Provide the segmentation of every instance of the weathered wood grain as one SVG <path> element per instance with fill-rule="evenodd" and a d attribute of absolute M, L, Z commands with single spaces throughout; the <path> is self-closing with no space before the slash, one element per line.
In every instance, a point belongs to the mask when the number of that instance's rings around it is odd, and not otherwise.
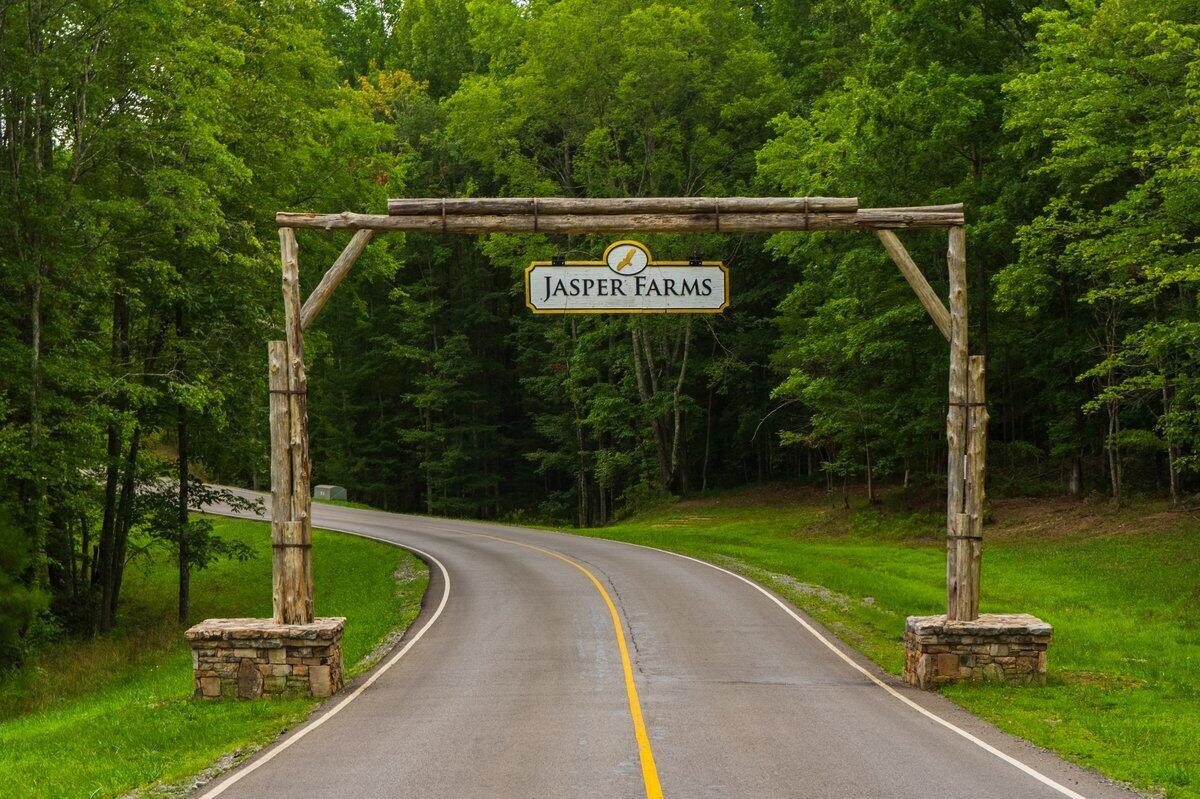
<path fill-rule="evenodd" d="M 947 614 L 949 618 L 965 621 L 974 620 L 970 614 L 969 606 L 970 567 L 972 558 L 972 545 L 974 541 L 968 537 L 974 535 L 974 520 L 968 513 L 959 513 L 956 518 L 955 527 L 960 537 L 953 539 L 949 542 L 955 553 L 954 562 L 955 577 L 954 581 L 958 588 L 954 612 Z"/>
<path fill-rule="evenodd" d="M 511 215 L 377 215 L 346 212 L 330 214 L 282 212 L 276 215 L 279 227 L 335 230 L 339 229 L 439 233 L 625 233 L 648 232 L 755 232 L 945 228 L 963 225 L 963 213 L 959 211 L 912 209 L 862 209 L 853 213 L 730 213 L 585 215 L 581 214 L 546 215 L 517 214 Z"/>
<path fill-rule="evenodd" d="M 984 356 L 971 355 L 968 364 L 968 395 L 966 467 L 964 493 L 964 515 L 968 517 L 971 536 L 981 536 L 986 494 L 986 456 L 988 413 L 986 406 L 986 365 Z M 960 565 L 959 606 L 959 619 L 972 620 L 978 616 L 980 592 L 981 539 L 973 538 L 963 542 L 968 545 L 960 555 L 967 563 Z"/>
<path fill-rule="evenodd" d="M 963 227 L 952 227 L 949 232 L 948 264 L 950 288 L 949 296 L 950 332 L 949 406 L 947 416 L 947 438 L 948 444 L 947 467 L 947 535 L 952 537 L 947 539 L 947 616 L 952 619 L 958 618 L 959 574 L 957 570 L 958 540 L 955 536 L 969 534 L 959 527 L 959 516 L 964 510 L 964 489 L 966 438 L 966 404 L 968 400 L 968 317 L 966 292 L 965 233 Z"/>
<path fill-rule="evenodd" d="M 374 231 L 367 229 L 357 231 L 316 287 L 305 301 L 300 311 L 301 329 L 307 329 L 315 318 L 325 306 L 374 235 Z"/>
<path fill-rule="evenodd" d="M 310 572 L 311 564 L 311 543 L 305 523 L 299 519 L 283 523 L 283 541 L 275 550 L 282 553 L 284 575 L 303 575 Z M 313 620 L 312 579 L 293 579 L 283 582 L 283 614 L 286 624 L 310 624 Z M 288 617 L 295 620 L 287 621 Z"/>
<path fill-rule="evenodd" d="M 285 550 L 280 546 L 285 540 L 284 525 L 291 521 L 291 484 L 290 417 L 288 398 L 287 345 L 285 341 L 269 341 L 268 346 L 268 365 L 270 449 L 270 471 L 272 502 L 271 526 L 273 547 L 272 590 L 273 615 L 276 622 L 283 623 L 285 618 L 285 577 L 286 573 Z"/>
<path fill-rule="evenodd" d="M 542 216 L 565 215 L 678 214 L 715 213 L 761 213 L 784 212 L 793 213 L 816 212 L 853 213 L 858 209 L 858 198 L 807 197 L 710 197 L 580 198 L 547 197 L 543 198 L 398 198 L 388 200 L 388 215 L 535 215 Z"/>
<path fill-rule="evenodd" d="M 896 212 L 910 212 L 914 211 L 923 212 L 956 212 L 961 213 L 964 209 L 964 203 L 952 203 L 950 204 L 915 206 L 903 206 L 878 208 L 869 210 Z"/>
<path fill-rule="evenodd" d="M 290 543 L 285 559 L 285 586 L 299 598 L 299 604 L 285 603 L 285 614 L 293 614 L 285 623 L 310 623 L 313 617 L 311 560 L 310 473 L 303 342 L 297 246 L 293 229 L 283 227 L 280 231 L 282 274 L 282 293 L 284 298 L 288 386 L 292 508 L 291 521 L 301 524 L 296 540 Z"/>

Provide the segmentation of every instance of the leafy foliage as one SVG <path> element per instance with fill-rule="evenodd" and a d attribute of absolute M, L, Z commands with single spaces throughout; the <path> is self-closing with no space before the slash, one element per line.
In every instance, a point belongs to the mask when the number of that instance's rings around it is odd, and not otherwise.
<path fill-rule="evenodd" d="M 19 2 L 0 5 L 0 211 L 6 227 L 0 243 L 0 496 L 30 557 L 6 564 L 7 593 L 31 609 L 48 596 L 54 624 L 82 633 L 111 629 L 120 607 L 121 571 L 135 553 L 180 560 L 181 619 L 186 618 L 188 570 L 238 553 L 185 515 L 211 482 L 265 486 L 267 477 L 263 341 L 280 336 L 274 212 L 285 209 L 381 211 L 387 196 L 857 195 L 864 207 L 964 201 L 968 218 L 972 350 L 988 357 L 994 487 L 1033 492 L 1161 492 L 1186 503 L 1200 481 L 1200 341 L 1197 250 L 1200 65 L 1195 4 L 1144 0 L 848 2 L 398 0 Z M 524 266 L 557 253 L 593 258 L 605 240 L 541 235 L 467 238 L 396 235 L 375 239 L 308 335 L 313 464 L 317 481 L 346 484 L 357 499 L 392 509 L 488 517 L 533 516 L 602 525 L 662 496 L 796 476 L 842 490 L 891 482 L 936 486 L 944 473 L 945 343 L 872 236 L 649 236 L 645 242 L 662 257 L 717 256 L 732 266 L 733 306 L 721 317 L 531 317 L 521 303 Z M 327 232 L 300 233 L 302 280 L 310 289 L 347 239 Z M 905 234 L 904 242 L 937 291 L 946 292 L 944 235 Z"/>
<path fill-rule="evenodd" d="M 21 528 L 13 523 L 6 514 L 0 517 L 0 665 L 19 663 L 23 655 L 22 637 L 27 634 L 39 611 L 44 610 L 46 598 L 42 592 L 22 582 L 21 578 L 28 568 L 31 560 L 30 543 Z"/>

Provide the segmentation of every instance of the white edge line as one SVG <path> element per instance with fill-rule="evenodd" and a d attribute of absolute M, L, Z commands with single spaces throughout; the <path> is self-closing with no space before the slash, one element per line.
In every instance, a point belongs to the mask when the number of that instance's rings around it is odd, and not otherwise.
<path fill-rule="evenodd" d="M 582 536 L 550 530 L 535 530 L 532 532 L 549 532 L 561 535 L 572 535 L 578 538 L 608 541 L 653 551 L 691 561 L 731 576 L 760 592 L 783 610 L 821 643 L 846 663 L 893 697 L 933 721 L 958 735 L 1070 799 L 1088 799 L 1081 794 L 1061 784 L 1030 766 L 1005 753 L 950 721 L 941 717 L 900 693 L 854 660 L 779 598 L 762 586 L 746 577 L 723 567 L 695 557 L 638 543 L 594 536 Z M 447 532 L 462 533 L 469 531 L 433 527 Z"/>
<path fill-rule="evenodd" d="M 776 604 L 826 647 L 849 665 L 892 696 L 921 714 L 1067 797 L 1071 799 L 1087 799 L 1082 795 L 1059 783 L 1028 765 L 1003 752 L 967 731 L 927 709 L 900 693 L 854 660 L 781 600 L 762 586 L 740 574 L 700 559 L 679 553 L 631 542 L 620 542 L 689 560 L 729 575 L 751 586 Z"/>
<path fill-rule="evenodd" d="M 855 661 L 775 595 L 759 584 L 742 575 L 707 561 L 680 553 L 632 542 L 589 536 L 576 537 L 616 542 L 688 560 L 728 575 L 750 586 L 768 598 L 821 643 L 851 667 L 893 697 L 914 710 L 1070 799 L 1088 799 L 1081 794 L 1063 785 L 920 705 L 902 694 Z M 315 525 L 320 529 L 368 538 L 404 548 L 428 558 L 438 566 L 445 582 L 445 589 L 438 607 L 428 622 L 391 658 L 376 670 L 366 682 L 319 718 L 311 722 L 293 735 L 244 768 L 234 772 L 229 778 L 197 799 L 211 799 L 219 794 L 331 717 L 356 698 L 410 649 L 440 616 L 449 596 L 450 580 L 446 568 L 438 559 L 416 548 L 367 534 L 320 525 Z M 447 532 L 463 533 L 467 531 L 440 528 Z M 535 530 L 539 532 L 563 533 L 559 531 Z"/>
<path fill-rule="evenodd" d="M 436 564 L 443 577 L 444 587 L 441 599 L 434 613 L 418 632 L 409 639 L 403 647 L 380 666 L 361 685 L 326 712 L 296 730 L 292 735 L 268 750 L 261 757 L 234 771 L 224 780 L 208 791 L 200 795 L 197 799 L 213 799 L 285 750 L 334 716 L 372 685 L 415 645 L 438 619 L 446 606 L 450 591 L 450 577 L 445 565 L 437 558 L 422 550 L 387 539 L 359 532 L 339 529 L 323 525 L 314 525 L 319 529 L 348 534 L 383 542 L 412 552 Z"/>

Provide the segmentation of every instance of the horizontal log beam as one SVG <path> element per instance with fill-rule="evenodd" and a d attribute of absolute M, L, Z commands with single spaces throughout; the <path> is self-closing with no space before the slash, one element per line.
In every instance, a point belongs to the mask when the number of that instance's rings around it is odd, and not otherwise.
<path fill-rule="evenodd" d="M 642 198 L 549 198 L 402 198 L 388 200 L 388 215 L 454 215 L 477 216 L 500 215 L 535 215 L 540 216 L 573 215 L 677 214 L 776 213 L 853 213 L 858 210 L 858 198 L 796 197 L 664 197 Z"/>
<path fill-rule="evenodd" d="M 716 232 L 725 233 L 803 231 L 946 228 L 960 226 L 964 223 L 962 210 L 861 209 L 854 213 L 684 214 L 538 215 L 411 215 L 395 216 L 351 213 L 319 214 L 283 212 L 276 215 L 279 227 L 441 233 L 601 233 L 624 232 Z"/>
<path fill-rule="evenodd" d="M 872 209 L 876 211 L 899 212 L 909 212 L 913 211 L 924 212 L 963 212 L 964 208 L 963 203 L 954 203 L 950 204 L 915 206 L 887 207 Z"/>

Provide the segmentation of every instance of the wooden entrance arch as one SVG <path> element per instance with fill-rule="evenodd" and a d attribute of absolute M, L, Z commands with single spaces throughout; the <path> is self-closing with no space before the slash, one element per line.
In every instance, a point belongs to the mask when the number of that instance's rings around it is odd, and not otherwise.
<path fill-rule="evenodd" d="M 856 198 L 681 197 L 673 198 L 411 198 L 389 200 L 387 216 L 354 213 L 322 214 L 282 212 L 276 216 L 280 234 L 286 340 L 268 343 L 270 402 L 274 621 L 304 625 L 313 621 L 310 476 L 303 335 L 376 233 L 394 231 L 437 233 L 506 233 L 749 232 L 873 230 L 951 347 L 947 423 L 947 619 L 968 621 L 977 619 L 986 451 L 985 363 L 982 356 L 969 356 L 964 219 L 962 205 L 860 209 Z M 308 298 L 301 300 L 296 229 L 355 230 L 354 236 Z M 894 231 L 931 228 L 948 229 L 949 310 L 935 293 Z"/>

